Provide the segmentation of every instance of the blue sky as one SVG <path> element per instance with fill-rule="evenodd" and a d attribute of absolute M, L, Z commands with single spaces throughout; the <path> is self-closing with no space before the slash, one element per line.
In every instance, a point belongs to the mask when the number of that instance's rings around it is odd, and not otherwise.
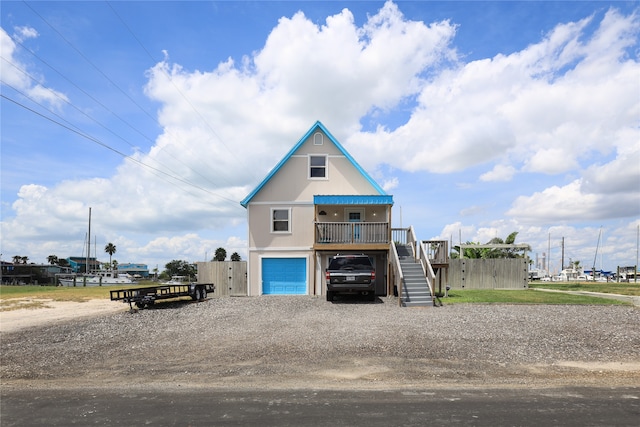
<path fill-rule="evenodd" d="M 1 259 L 27 255 L 31 262 L 44 262 L 52 254 L 62 257 L 81 255 L 87 229 L 88 210 L 92 207 L 92 237 L 101 260 L 104 244 L 115 243 L 118 263 L 141 262 L 160 269 L 172 259 L 200 261 L 211 257 L 218 246 L 246 257 L 246 212 L 239 203 L 317 120 L 321 121 L 354 157 L 394 198 L 394 226 L 414 226 L 420 239 L 485 242 L 518 230 L 517 243 L 530 243 L 534 260 L 550 250 L 551 271 L 559 269 L 561 239 L 565 238 L 565 259 L 604 269 L 636 264 L 640 209 L 640 10 L 637 2 L 365 2 L 21 2 L 3 1 L 1 9 Z M 595 256 L 600 230 L 603 238 Z"/>

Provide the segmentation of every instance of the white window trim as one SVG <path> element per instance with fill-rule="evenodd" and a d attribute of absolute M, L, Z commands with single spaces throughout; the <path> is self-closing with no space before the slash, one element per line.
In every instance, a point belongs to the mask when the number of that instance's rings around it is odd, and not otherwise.
<path fill-rule="evenodd" d="M 289 207 L 272 207 L 270 210 L 270 215 L 269 219 L 270 223 L 270 232 L 273 234 L 292 234 L 292 209 Z M 284 231 L 278 231 L 274 230 L 274 210 L 282 210 L 288 212 L 288 220 L 287 218 L 288 226 L 288 230 Z"/>
<path fill-rule="evenodd" d="M 309 154 L 308 157 L 308 166 L 307 170 L 308 174 L 308 179 L 311 180 L 328 180 L 329 178 L 329 156 L 326 154 Z M 323 177 L 312 177 L 311 174 L 311 158 L 313 157 L 324 157 L 325 161 L 325 176 Z"/>

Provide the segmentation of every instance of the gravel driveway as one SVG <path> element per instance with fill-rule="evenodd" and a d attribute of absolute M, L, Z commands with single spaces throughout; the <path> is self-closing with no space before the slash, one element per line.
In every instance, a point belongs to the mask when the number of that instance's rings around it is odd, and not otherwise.
<path fill-rule="evenodd" d="M 395 298 L 379 298 L 376 303 L 362 303 L 349 300 L 330 303 L 319 297 L 263 296 L 255 297 L 210 299 L 199 303 L 166 303 L 131 314 L 124 304 L 122 312 L 1 334 L 1 374 L 2 388 L 50 387 L 61 388 L 118 387 L 122 388 L 213 387 L 272 389 L 276 388 L 367 389 L 474 387 L 636 386 L 640 383 L 640 308 L 626 306 L 458 305 L 421 309 L 399 308 Z"/>

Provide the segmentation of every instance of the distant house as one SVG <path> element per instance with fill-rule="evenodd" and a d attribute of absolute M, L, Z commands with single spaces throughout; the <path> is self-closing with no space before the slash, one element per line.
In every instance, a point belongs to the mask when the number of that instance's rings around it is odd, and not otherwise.
<path fill-rule="evenodd" d="M 86 266 L 87 264 L 87 257 L 69 257 L 66 259 L 71 268 L 73 273 L 83 273 L 87 272 Z M 95 271 L 101 269 L 101 263 L 94 257 L 89 257 L 89 271 Z"/>
<path fill-rule="evenodd" d="M 119 274 L 121 273 L 128 274 L 132 276 L 137 277 L 148 278 L 149 274 L 148 265 L 144 264 L 122 263 L 117 265 L 117 270 Z"/>
<path fill-rule="evenodd" d="M 342 146 L 320 122 L 316 122 L 262 181 L 240 204 L 248 210 L 248 295 L 279 294 L 325 295 L 324 272 L 331 257 L 339 253 L 363 253 L 370 256 L 376 268 L 376 295 L 387 295 L 389 290 L 387 279 L 390 245 L 392 241 L 391 220 L 393 197 L 385 192 Z"/>

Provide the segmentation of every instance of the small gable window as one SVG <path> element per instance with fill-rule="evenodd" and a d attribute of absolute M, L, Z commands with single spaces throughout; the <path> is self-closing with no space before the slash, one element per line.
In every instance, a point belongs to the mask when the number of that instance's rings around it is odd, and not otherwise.
<path fill-rule="evenodd" d="M 286 233 L 290 232 L 290 219 L 291 209 L 275 209 L 275 208 L 271 210 L 271 231 L 275 233 Z"/>
<path fill-rule="evenodd" d="M 327 178 L 327 156 L 323 155 L 310 155 L 309 158 L 309 178 L 314 179 L 320 179 Z"/>
<path fill-rule="evenodd" d="M 314 145 L 323 145 L 323 134 L 319 132 L 318 132 L 314 134 Z"/>

